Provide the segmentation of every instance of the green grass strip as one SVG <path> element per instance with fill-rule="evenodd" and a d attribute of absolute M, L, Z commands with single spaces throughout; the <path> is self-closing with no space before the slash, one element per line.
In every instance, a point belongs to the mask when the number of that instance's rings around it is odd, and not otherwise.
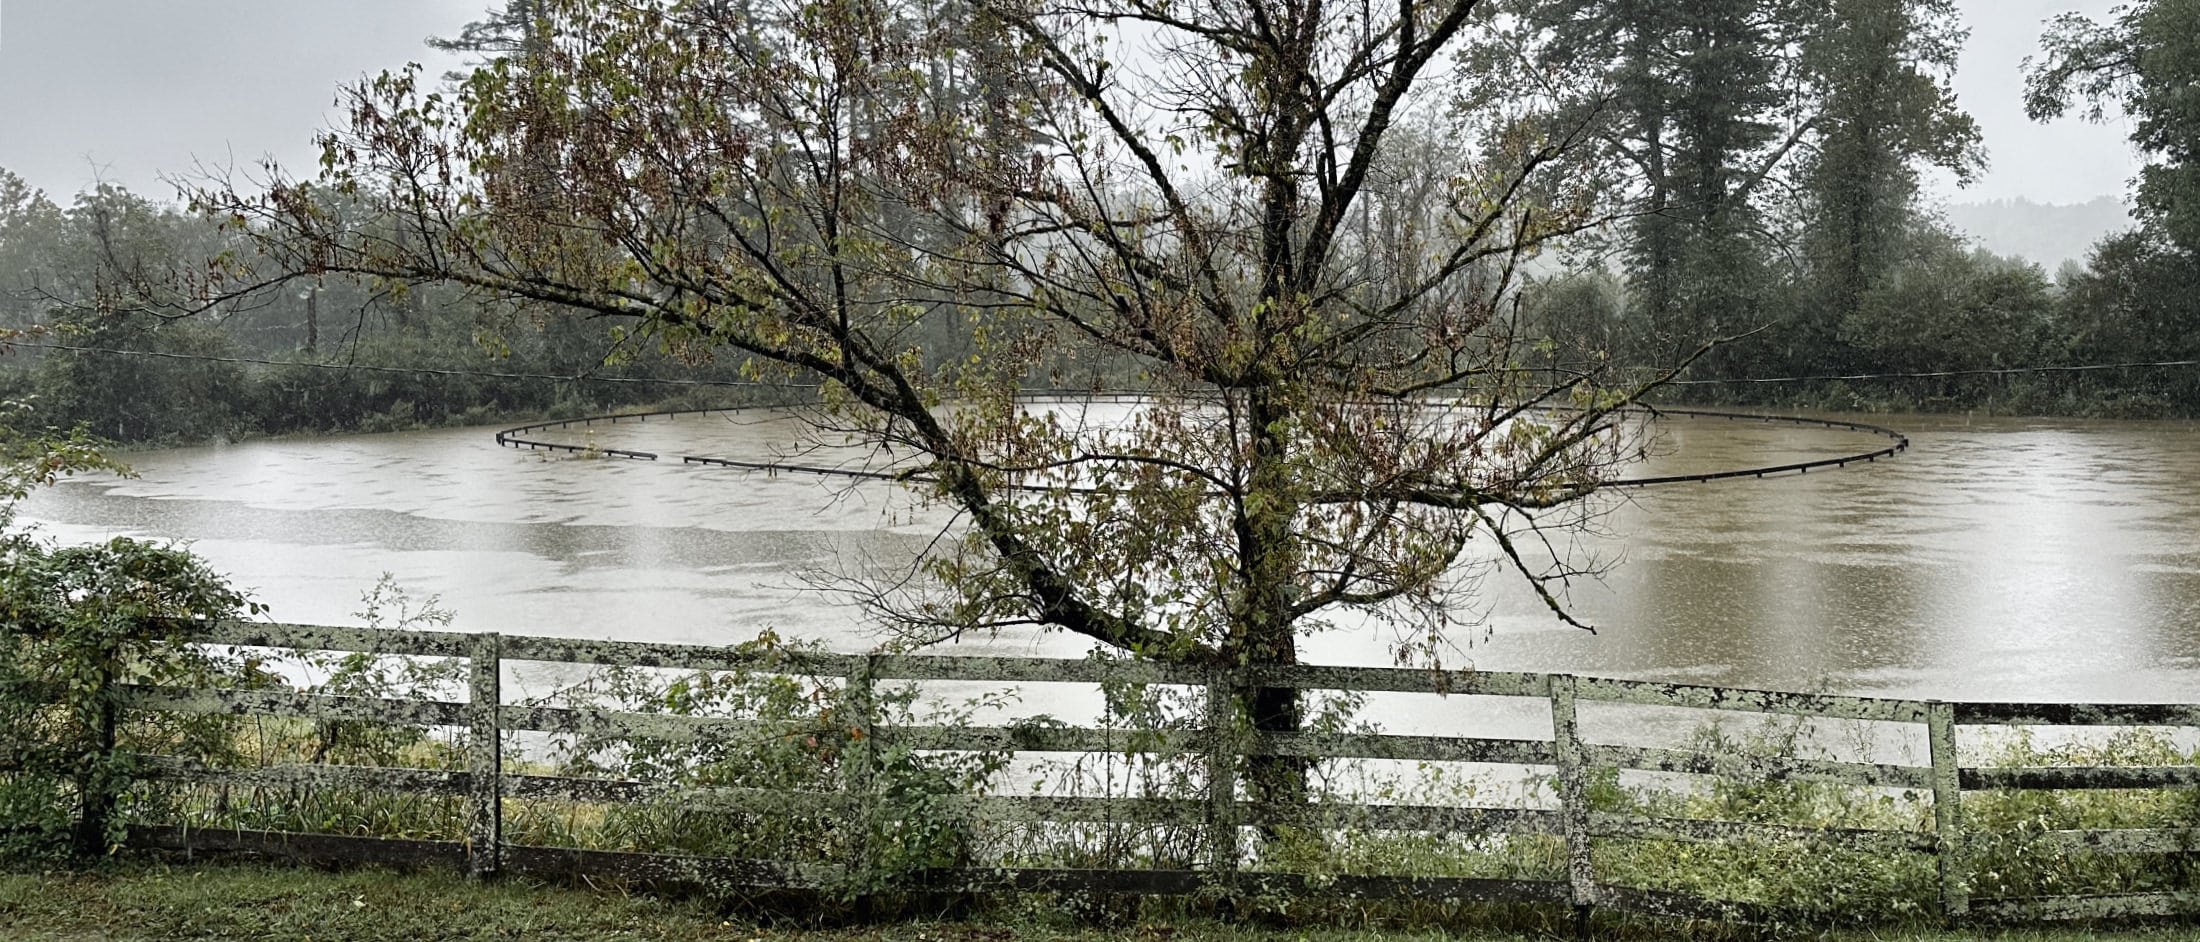
<path fill-rule="evenodd" d="M 1082 928 L 1037 916 L 1025 921 L 1002 915 L 968 923 L 901 922 L 842 928 L 762 927 L 700 903 L 512 881 L 481 885 L 452 874 L 361 870 L 336 873 L 255 865 L 183 865 L 125 861 L 90 870 L 0 871 L 0 937 L 15 942 L 167 942 L 173 939 L 306 942 L 471 942 L 475 940 L 528 940 L 532 942 L 764 942 L 1386 942 L 1525 942 L 1538 936 L 1492 933 L 1266 928 L 1209 923 Z M 1831 942 L 1953 942 L 1988 939 L 2003 942 L 2163 942 L 2194 937 L 2190 928 L 2106 933 L 2077 930 L 2017 930 L 2001 933 L 1879 932 L 1823 936 Z M 1651 929 L 1621 930 L 1624 938 L 1658 939 Z"/>

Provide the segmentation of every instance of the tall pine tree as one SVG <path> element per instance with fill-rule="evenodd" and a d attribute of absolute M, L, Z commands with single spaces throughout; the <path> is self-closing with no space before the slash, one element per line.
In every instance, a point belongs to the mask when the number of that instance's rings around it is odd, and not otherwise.
<path fill-rule="evenodd" d="M 1839 360 L 1841 326 L 1908 255 L 1921 219 L 1918 201 L 1923 166 L 1940 167 L 1966 182 L 1984 163 L 1978 128 L 1957 105 L 1949 83 L 1965 36 L 1952 0 L 1830 0 L 1823 27 L 1812 32 L 1804 49 L 1804 62 L 1814 86 L 1816 134 L 1799 171 L 1803 204 L 1797 241 L 1808 268 L 1801 305 L 1784 333 L 1788 368 L 1813 371 L 1846 367 Z"/>

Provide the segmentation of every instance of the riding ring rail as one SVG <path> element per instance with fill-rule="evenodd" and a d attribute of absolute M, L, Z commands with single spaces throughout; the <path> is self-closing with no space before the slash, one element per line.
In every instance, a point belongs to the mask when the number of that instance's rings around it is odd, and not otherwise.
<path fill-rule="evenodd" d="M 911 480 L 911 476 L 892 472 L 691 455 L 665 455 L 661 453 L 541 440 L 522 436 L 542 430 L 625 422 L 647 422 L 650 418 L 713 413 L 733 413 L 785 407 L 767 406 L 633 412 L 544 421 L 500 430 L 494 435 L 499 446 L 652 461 L 670 457 L 687 464 L 776 473 L 800 473 L 874 480 Z M 1633 488 L 1745 478 L 1757 478 L 1875 462 L 1904 453 L 1911 443 L 1904 434 L 1878 425 L 1824 418 L 1685 409 L 1646 409 L 1654 415 L 1753 421 L 1858 432 L 1882 436 L 1892 443 L 1872 451 L 1790 463 L 1734 470 L 1620 479 L 1602 483 L 1602 487 Z M 1112 399 L 1139 397 L 1103 396 Z"/>

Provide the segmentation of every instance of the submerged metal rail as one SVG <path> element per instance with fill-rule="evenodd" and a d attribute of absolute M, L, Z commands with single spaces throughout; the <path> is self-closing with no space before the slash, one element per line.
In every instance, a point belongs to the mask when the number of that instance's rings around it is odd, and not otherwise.
<path fill-rule="evenodd" d="M 670 456 L 684 463 L 752 471 L 797 473 L 871 480 L 924 480 L 924 476 L 885 471 L 698 455 L 672 455 L 542 440 L 527 435 L 541 430 L 647 421 L 652 417 L 669 420 L 679 416 L 709 413 L 735 413 L 761 407 L 623 413 L 547 421 L 500 430 L 494 435 L 499 446 L 575 454 L 657 461 Z M 1871 463 L 1905 453 L 1911 442 L 1901 433 L 1878 425 L 1823 418 L 1683 409 L 1644 409 L 1640 410 L 1656 416 L 1678 416 L 1760 422 L 1860 432 L 1886 437 L 1891 443 L 1878 449 L 1804 461 L 1721 471 L 1620 479 L 1604 482 L 1601 487 L 1634 488 L 1805 473 L 1815 470 L 1846 468 L 1850 464 Z M 1109 401 L 1130 401 L 1142 398 L 1134 394 L 1104 394 L 1082 398 Z"/>
<path fill-rule="evenodd" d="M 1876 425 L 1823 418 L 1676 409 L 1657 409 L 1656 414 L 1786 424 L 1835 429 L 1880 435 L 1890 439 L 1892 443 L 1879 449 L 1834 457 L 1738 470 L 1625 479 L 1608 482 L 1603 486 L 1631 488 L 1682 483 L 1697 483 L 1748 477 L 1757 478 L 1790 473 L 1800 474 L 1828 468 L 1840 469 L 1856 463 L 1872 463 L 1882 458 L 1891 458 L 1906 451 L 1911 442 L 1902 433 Z"/>

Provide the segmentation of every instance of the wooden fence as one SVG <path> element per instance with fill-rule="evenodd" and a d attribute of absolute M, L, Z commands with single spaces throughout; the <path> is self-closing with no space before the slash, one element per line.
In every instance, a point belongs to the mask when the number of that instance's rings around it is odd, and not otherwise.
<path fill-rule="evenodd" d="M 1548 705 L 1550 738 L 1242 732 L 1217 708 L 1201 727 L 1166 731 L 1127 747 L 1119 733 L 1072 726 L 890 726 L 870 711 L 855 716 L 850 755 L 897 745 L 920 750 L 1118 753 L 1127 748 L 1205 759 L 1205 794 L 1197 798 L 965 795 L 960 810 L 995 821 L 1165 823 L 1193 827 L 1210 844 L 1201 865 L 1169 870 L 968 867 L 899 874 L 896 888 L 965 892 L 1074 890 L 1150 894 L 1292 894 L 1529 903 L 1571 908 L 1582 921 L 1595 908 L 1683 918 L 1761 919 L 1751 905 L 1615 883 L 1599 871 L 1596 849 L 1620 841 L 1788 841 L 1937 857 L 1942 911 L 1950 921 L 2178 915 L 2200 912 L 2193 896 L 2179 892 L 2014 899 L 1972 899 L 1964 810 L 1965 795 L 1986 790 L 2180 788 L 2200 784 L 2200 767 L 1971 767 L 1958 762 L 1959 732 L 1988 725 L 2200 726 L 2200 707 L 2188 705 L 2071 705 L 1947 702 L 1785 693 L 1542 674 L 1291 666 L 1231 671 L 1145 662 L 933 656 L 803 655 L 770 669 L 838 678 L 857 704 L 885 682 L 1164 684 L 1205 688 L 1211 706 L 1246 686 L 1518 698 Z M 466 867 L 474 873 L 597 874 L 780 888 L 828 888 L 865 868 L 861 858 L 824 866 L 530 846 L 505 840 L 506 805 L 527 799 L 609 803 L 663 796 L 664 783 L 531 774 L 503 754 L 507 734 L 529 731 L 694 741 L 738 737 L 740 728 L 724 719 L 508 703 L 501 683 L 512 662 L 715 670 L 755 668 L 754 654 L 727 648 L 455 633 L 240 624 L 221 627 L 204 640 L 220 645 L 468 659 L 466 701 L 327 696 L 274 689 L 128 688 L 123 703 L 132 711 L 370 721 L 465 729 L 464 769 L 407 769 L 303 764 L 218 769 L 174 755 L 142 757 L 144 774 L 169 781 L 241 788 L 345 787 L 464 798 L 470 824 L 464 842 L 138 826 L 133 841 L 170 849 L 261 851 L 332 860 L 412 861 Z M 1607 812 L 1591 801 L 1592 781 L 1612 769 L 1764 782 L 1821 782 L 1930 795 L 1930 818 L 1911 829 L 1841 829 Z M 1242 755 L 1522 765 L 1555 780 L 1555 800 L 1488 808 L 1328 802 L 1273 807 L 1249 800 L 1234 775 Z M 1593 742 L 1581 735 L 1581 707 L 1601 703 L 1890 724 L 1925 735 L 1930 761 L 1908 765 Z M 1505 879 L 1383 874 L 1301 874 L 1264 868 L 1252 834 L 1280 824 L 1458 835 L 1533 835 L 1565 846 L 1564 879 Z M 708 800 L 749 810 L 832 809 L 861 818 L 877 808 L 869 761 L 846 761 L 834 792 L 717 789 Z M 2038 848 L 2106 854 L 2185 854 L 2195 845 L 2193 829 L 2051 831 L 2034 837 Z"/>

